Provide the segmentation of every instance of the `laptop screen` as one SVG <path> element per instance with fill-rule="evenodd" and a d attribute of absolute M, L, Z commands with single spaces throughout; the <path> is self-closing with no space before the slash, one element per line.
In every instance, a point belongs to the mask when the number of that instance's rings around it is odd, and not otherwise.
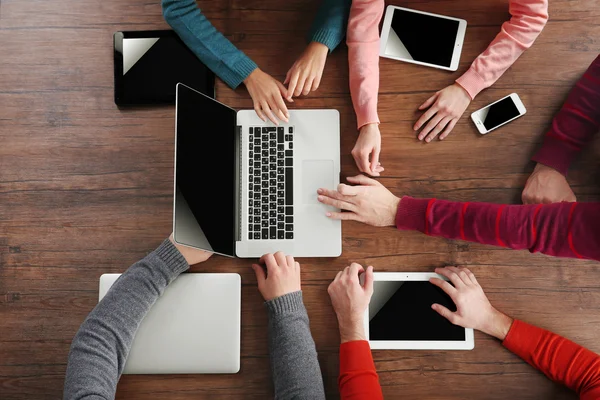
<path fill-rule="evenodd" d="M 175 240 L 179 243 L 230 256 L 235 256 L 235 216 L 237 212 L 235 205 L 235 176 L 236 111 L 180 83 L 177 88 L 176 126 L 175 205 L 174 232 Z"/>

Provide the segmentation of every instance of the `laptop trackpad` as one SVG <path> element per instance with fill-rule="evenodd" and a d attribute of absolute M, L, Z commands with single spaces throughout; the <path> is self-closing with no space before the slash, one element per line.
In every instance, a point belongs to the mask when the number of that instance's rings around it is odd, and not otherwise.
<path fill-rule="evenodd" d="M 317 199 L 317 189 L 324 188 L 334 189 L 334 165 L 333 160 L 305 160 L 302 164 L 302 174 L 303 178 L 302 191 L 302 198 L 303 204 L 320 204 Z"/>

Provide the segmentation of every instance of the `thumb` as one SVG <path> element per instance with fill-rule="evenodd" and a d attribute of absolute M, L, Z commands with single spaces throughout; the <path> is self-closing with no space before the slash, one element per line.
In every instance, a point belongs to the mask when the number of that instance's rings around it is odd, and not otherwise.
<path fill-rule="evenodd" d="M 447 319 L 450 322 L 456 325 L 455 320 L 456 322 L 455 314 L 445 307 L 439 304 L 435 303 L 430 307 L 443 317 Z"/>
<path fill-rule="evenodd" d="M 359 175 L 352 177 L 348 177 L 347 180 L 352 183 L 357 184 L 368 186 L 375 186 L 379 184 L 376 180 L 367 177 L 363 175 Z"/>
<path fill-rule="evenodd" d="M 423 103 L 423 104 L 417 109 L 422 110 L 429 107 L 434 103 L 437 98 L 439 92 L 436 92 L 436 93 Z"/>
<path fill-rule="evenodd" d="M 251 266 L 255 273 L 258 284 L 261 285 L 266 281 L 266 275 L 264 270 L 260 265 L 254 264 Z"/>
<path fill-rule="evenodd" d="M 373 148 L 373 150 L 371 160 L 371 171 L 375 173 L 376 171 L 377 173 L 377 168 L 379 164 L 379 160 L 380 148 L 377 146 Z"/>
<path fill-rule="evenodd" d="M 290 100 L 289 100 L 287 94 L 287 90 L 283 84 L 277 80 L 276 79 L 276 83 L 278 87 L 283 98 L 289 101 L 292 101 Z"/>
<path fill-rule="evenodd" d="M 372 294 L 373 292 L 373 282 L 374 278 L 373 273 L 373 267 L 369 266 L 366 271 L 365 274 L 364 284 L 364 288 L 367 292 Z"/>

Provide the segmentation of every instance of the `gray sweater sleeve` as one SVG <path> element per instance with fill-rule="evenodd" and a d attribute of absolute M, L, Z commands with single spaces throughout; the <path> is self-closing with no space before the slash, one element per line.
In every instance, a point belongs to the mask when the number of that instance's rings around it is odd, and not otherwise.
<path fill-rule="evenodd" d="M 311 335 L 308 316 L 302 300 L 302 291 L 297 291 L 277 298 L 265 303 L 269 318 L 269 349 L 274 385 L 275 399 L 295 399 L 299 400 L 306 399 L 314 400 L 325 399 L 324 387 L 316 351 L 315 344 Z"/>
<path fill-rule="evenodd" d="M 64 390 L 64 399 L 84 399 L 88 400 L 113 399 L 115 395 L 117 384 L 124 367 L 133 339 L 142 320 L 170 283 L 190 266 L 174 245 L 167 239 L 153 252 L 129 268 L 114 284 L 99 304 L 95 307 L 82 324 L 74 338 L 71 346 L 67 368 Z"/>

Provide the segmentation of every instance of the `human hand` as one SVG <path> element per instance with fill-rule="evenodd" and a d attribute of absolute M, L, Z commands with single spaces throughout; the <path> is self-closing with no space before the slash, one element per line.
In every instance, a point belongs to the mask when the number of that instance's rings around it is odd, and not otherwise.
<path fill-rule="evenodd" d="M 323 188 L 318 189 L 318 200 L 322 203 L 348 212 L 328 212 L 327 216 L 333 219 L 344 220 L 353 220 L 376 226 L 394 226 L 398 206 L 401 199 L 395 196 L 379 182 L 363 175 L 347 178 L 349 182 L 358 186 L 351 186 L 344 184 L 338 185 L 338 190 L 331 190 Z"/>
<path fill-rule="evenodd" d="M 439 137 L 441 141 L 448 136 L 470 103 L 471 99 L 468 93 L 459 85 L 455 83 L 437 92 L 419 107 L 419 110 L 429 109 L 423 113 L 415 124 L 413 130 L 418 131 L 424 124 L 425 126 L 418 135 L 418 139 L 429 142 L 435 138 L 443 129 L 444 131 Z M 430 122 L 425 125 L 428 120 Z"/>
<path fill-rule="evenodd" d="M 310 42 L 303 53 L 292 66 L 287 73 L 284 85 L 289 83 L 287 91 L 287 101 L 293 101 L 292 96 L 308 95 L 311 90 L 314 91 L 318 89 L 321 80 L 329 49 L 324 44 L 317 42 Z"/>
<path fill-rule="evenodd" d="M 363 321 L 365 312 L 369 304 L 373 291 L 373 267 L 369 266 L 366 271 L 360 264 L 353 263 L 342 271 L 338 272 L 334 280 L 328 287 L 328 292 L 331 298 L 332 304 L 337 316 L 340 332 L 341 343 L 356 340 L 366 340 Z M 361 273 L 365 273 L 364 285 L 361 286 L 359 279 Z"/>
<path fill-rule="evenodd" d="M 188 265 L 194 265 L 205 261 L 213 255 L 213 253 L 206 251 L 197 249 L 187 246 L 181 245 L 175 242 L 173 232 L 169 238 L 169 239 L 187 261 Z"/>
<path fill-rule="evenodd" d="M 381 148 L 381 137 L 378 124 L 372 122 L 361 127 L 358 139 L 352 151 L 352 155 L 356 163 L 359 170 L 372 176 L 380 176 L 380 173 L 384 171 L 384 169 L 379 162 L 379 156 Z"/>
<path fill-rule="evenodd" d="M 576 202 L 577 200 L 565 177 L 555 169 L 538 163 L 528 179 L 522 194 L 522 200 L 524 204 L 537 204 L 541 203 L 545 204 L 561 202 L 565 201 L 570 202 Z"/>
<path fill-rule="evenodd" d="M 289 114 L 283 98 L 287 97 L 287 91 L 283 85 L 279 81 L 257 68 L 243 81 L 254 103 L 254 109 L 261 120 L 266 121 L 267 116 L 274 124 L 279 125 L 278 117 L 281 121 L 289 122 Z"/>
<path fill-rule="evenodd" d="M 506 337 L 514 320 L 495 309 L 490 303 L 472 272 L 466 268 L 446 267 L 434 269 L 436 273 L 449 279 L 452 284 L 439 278 L 431 278 L 430 282 L 443 290 L 453 301 L 457 308 L 457 312 L 452 312 L 442 305 L 433 304 L 432 308 L 453 324 L 478 330 L 502 340 Z"/>
<path fill-rule="evenodd" d="M 262 266 L 255 264 L 252 267 L 256 275 L 259 290 L 265 301 L 269 301 L 287 294 L 301 290 L 300 265 L 292 256 L 287 256 L 282 252 L 278 252 L 274 254 L 264 254 L 258 262 L 266 265 L 266 275 Z"/>

